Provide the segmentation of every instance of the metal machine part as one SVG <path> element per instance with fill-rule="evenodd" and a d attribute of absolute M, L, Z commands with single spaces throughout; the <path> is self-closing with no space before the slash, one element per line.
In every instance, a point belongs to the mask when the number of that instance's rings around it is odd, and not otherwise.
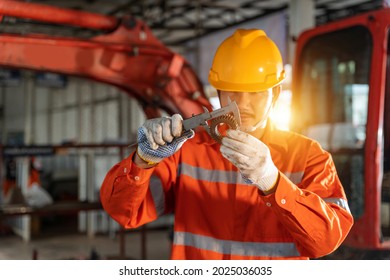
<path fill-rule="evenodd" d="M 226 124 L 231 129 L 237 129 L 239 128 L 238 124 L 236 120 L 231 114 L 226 114 L 228 115 L 223 115 L 219 117 L 212 119 L 210 125 L 210 135 L 214 140 L 220 144 L 222 144 L 222 141 L 223 135 L 220 133 L 219 128 L 221 125 Z"/>
<path fill-rule="evenodd" d="M 205 112 L 198 115 L 194 115 L 190 118 L 183 121 L 183 126 L 185 131 L 195 128 L 199 126 L 203 126 L 214 140 L 219 143 L 221 143 L 223 137 L 220 133 L 218 129 L 220 125 L 224 124 L 228 125 L 232 129 L 237 129 L 240 127 L 241 123 L 240 115 L 238 107 L 235 101 L 232 101 L 226 106 L 211 112 L 208 111 L 207 108 L 204 108 Z"/>

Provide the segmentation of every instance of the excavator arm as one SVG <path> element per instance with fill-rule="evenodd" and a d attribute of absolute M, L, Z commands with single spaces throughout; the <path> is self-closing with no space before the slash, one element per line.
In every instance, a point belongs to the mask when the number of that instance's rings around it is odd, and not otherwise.
<path fill-rule="evenodd" d="M 203 106 L 211 110 L 211 106 L 204 92 L 201 82 L 187 61 L 180 55 L 172 51 L 158 40 L 144 22 L 131 16 L 125 16 L 119 19 L 115 17 L 37 4 L 13 1 L 0 1 L 0 18 L 7 17 L 19 18 L 58 25 L 71 26 L 101 31 L 102 35 L 95 36 L 88 39 L 71 38 L 41 34 L 12 34 L 0 33 L 0 66 L 5 67 L 58 73 L 86 78 L 117 86 L 133 97 L 139 102 L 148 118 L 161 116 L 160 108 L 170 114 L 179 113 L 185 118 L 204 112 Z"/>

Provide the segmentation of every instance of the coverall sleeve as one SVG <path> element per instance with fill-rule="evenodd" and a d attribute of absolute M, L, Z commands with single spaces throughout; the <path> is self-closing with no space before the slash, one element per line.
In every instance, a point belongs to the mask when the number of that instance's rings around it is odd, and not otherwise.
<path fill-rule="evenodd" d="M 158 215 L 152 193 L 149 186 L 152 175 L 156 175 L 161 182 L 161 186 L 166 194 L 164 197 L 169 197 L 170 185 L 175 182 L 167 182 L 172 178 L 177 178 L 170 173 L 177 171 L 171 160 L 166 159 L 157 166 L 147 169 L 138 168 L 132 160 L 134 153 L 127 158 L 123 160 L 111 168 L 107 174 L 102 184 L 100 191 L 100 197 L 103 208 L 109 215 L 121 225 L 126 228 L 136 228 L 144 224 L 157 219 Z M 164 171 L 165 176 L 161 177 L 162 175 L 161 168 L 165 168 Z M 164 204 L 169 200 L 165 199 Z M 168 205 L 165 209 L 170 209 Z"/>
<path fill-rule="evenodd" d="M 346 197 L 342 186 L 340 182 L 332 159 L 329 153 L 325 151 L 314 141 L 310 148 L 306 162 L 306 165 L 301 183 L 296 185 L 280 172 L 280 179 L 278 183 L 276 193 L 262 197 L 272 208 L 281 222 L 289 231 L 295 240 L 297 247 L 301 254 L 313 258 L 317 258 L 328 254 L 334 251 L 343 241 L 346 237 L 353 224 L 353 217 L 349 210 Z"/>

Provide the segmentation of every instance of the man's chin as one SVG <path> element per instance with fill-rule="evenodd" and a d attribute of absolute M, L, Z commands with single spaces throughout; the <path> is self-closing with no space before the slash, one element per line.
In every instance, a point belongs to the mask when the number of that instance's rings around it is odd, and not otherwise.
<path fill-rule="evenodd" d="M 242 120 L 241 121 L 241 125 L 239 129 L 240 130 L 247 133 L 251 133 L 255 131 L 260 128 L 264 128 L 266 125 L 266 119 L 260 121 L 255 124 L 251 124 L 253 123 L 251 122 L 248 123 Z"/>
<path fill-rule="evenodd" d="M 248 133 L 252 132 L 256 130 L 256 127 L 254 126 L 249 126 L 241 125 L 239 129 L 241 131 Z"/>

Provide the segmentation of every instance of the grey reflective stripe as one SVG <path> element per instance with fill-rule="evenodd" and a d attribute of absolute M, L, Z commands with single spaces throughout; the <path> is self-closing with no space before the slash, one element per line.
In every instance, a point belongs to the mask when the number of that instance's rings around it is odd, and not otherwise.
<path fill-rule="evenodd" d="M 192 166 L 188 164 L 182 163 L 179 167 L 178 171 L 178 175 L 186 175 L 198 180 L 206 180 L 212 182 L 220 182 L 228 184 L 240 184 L 244 185 L 253 186 L 253 185 L 245 182 L 240 173 L 241 172 L 235 171 L 213 170 L 206 169 L 199 167 Z M 303 172 L 293 172 L 295 173 L 287 172 L 283 172 L 285 176 L 289 178 L 295 185 L 301 182 L 303 176 Z"/>
<path fill-rule="evenodd" d="M 211 170 L 193 166 L 183 163 L 179 167 L 178 171 L 178 175 L 186 175 L 193 178 L 197 180 L 205 180 L 211 182 L 219 182 L 229 184 L 240 184 L 254 186 L 245 182 L 241 175 L 238 171 Z"/>
<path fill-rule="evenodd" d="M 162 184 L 160 179 L 158 176 L 152 175 L 150 179 L 150 187 L 149 185 L 150 191 L 151 191 L 155 206 L 157 215 L 160 216 L 165 213 L 165 197 Z"/>
<path fill-rule="evenodd" d="M 302 181 L 303 175 L 305 173 L 301 172 L 283 172 L 284 175 L 288 178 L 289 178 L 289 180 L 295 184 L 299 184 Z"/>
<path fill-rule="evenodd" d="M 350 210 L 348 204 L 346 200 L 342 198 L 323 198 L 323 200 L 327 203 L 332 203 L 337 205 L 343 208 L 349 212 L 350 212 Z"/>
<path fill-rule="evenodd" d="M 298 252 L 294 243 L 282 243 L 248 242 L 231 241 L 227 240 L 221 240 L 205 236 L 184 232 L 174 232 L 174 244 L 179 245 L 190 246 L 199 249 L 207 250 L 223 254 L 227 254 L 245 256 L 286 257 L 296 257 L 301 255 Z"/>
<path fill-rule="evenodd" d="M 324 198 L 323 200 L 327 203 L 332 203 L 337 205 L 343 208 L 349 212 L 350 212 L 350 210 L 348 204 L 346 200 L 341 198 Z M 296 172 L 292 173 L 288 172 L 284 172 L 284 175 L 290 179 L 294 184 L 299 184 L 301 181 L 303 177 L 304 172 Z"/>

